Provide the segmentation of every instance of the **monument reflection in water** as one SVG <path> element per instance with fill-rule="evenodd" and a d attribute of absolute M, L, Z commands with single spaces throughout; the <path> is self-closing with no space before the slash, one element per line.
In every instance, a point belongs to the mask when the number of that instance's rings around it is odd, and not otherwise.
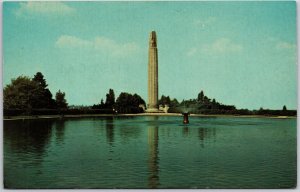
<path fill-rule="evenodd" d="M 148 187 L 151 188 L 157 188 L 159 184 L 159 172 L 158 145 L 159 138 L 158 133 L 158 117 L 156 116 L 153 116 L 149 117 L 150 121 L 147 128 L 148 132 L 148 170 L 149 174 L 148 179 Z M 112 148 L 114 144 L 114 117 L 107 117 L 105 121 L 106 135 L 107 142 L 111 147 L 110 152 L 114 152 Z"/>
<path fill-rule="evenodd" d="M 158 146 L 159 142 L 158 128 L 158 121 L 157 123 L 158 118 L 157 116 L 153 116 L 152 118 L 153 120 L 148 126 L 148 136 L 149 156 L 148 164 L 149 170 L 149 178 L 148 176 L 149 182 L 149 188 L 157 188 L 159 184 L 159 165 L 158 150 L 159 150 Z"/>

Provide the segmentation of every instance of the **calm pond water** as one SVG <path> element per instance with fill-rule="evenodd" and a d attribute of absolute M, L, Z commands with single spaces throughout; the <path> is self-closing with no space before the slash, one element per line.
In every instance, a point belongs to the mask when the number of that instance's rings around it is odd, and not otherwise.
<path fill-rule="evenodd" d="M 6 188 L 290 188 L 296 186 L 296 119 L 242 118 L 219 117 L 215 118 L 190 117 L 190 125 L 182 125 L 182 117 L 139 116 L 137 117 L 109 117 L 38 120 L 13 120 L 4 121 L 4 183 Z"/>

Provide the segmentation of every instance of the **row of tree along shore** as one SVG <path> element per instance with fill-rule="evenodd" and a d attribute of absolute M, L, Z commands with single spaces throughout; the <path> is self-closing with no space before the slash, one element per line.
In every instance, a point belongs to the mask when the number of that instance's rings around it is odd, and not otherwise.
<path fill-rule="evenodd" d="M 168 113 L 182 113 L 183 111 L 187 111 L 193 114 L 218 114 L 239 115 L 253 115 L 276 116 L 297 116 L 297 110 L 288 110 L 285 105 L 280 110 L 264 109 L 262 107 L 258 110 L 241 109 L 237 109 L 234 105 L 226 105 L 218 102 L 214 99 L 209 99 L 201 90 L 196 99 L 183 100 L 182 102 L 178 102 L 177 99 L 170 99 L 170 97 L 162 95 L 159 101 L 159 105 L 163 106 L 167 105 L 169 108 Z"/>
<path fill-rule="evenodd" d="M 35 115 L 70 115 L 93 114 L 114 114 L 143 113 L 146 105 L 145 101 L 136 93 L 132 94 L 123 92 L 115 99 L 115 95 L 113 89 L 110 89 L 106 95 L 106 100 L 101 99 L 100 103 L 89 106 L 69 106 L 65 98 L 65 93 L 58 90 L 55 95 L 55 99 L 49 89 L 45 79 L 41 72 L 37 72 L 33 78 L 21 76 L 11 80 L 11 83 L 4 88 L 4 104 L 4 116 Z M 184 100 L 180 102 L 176 99 L 170 99 L 170 97 L 162 95 L 158 102 L 161 107 L 169 106 L 168 113 L 181 113 L 185 111 L 190 113 L 199 114 L 251 115 L 278 116 L 297 116 L 297 110 L 287 110 L 286 105 L 280 110 L 273 110 L 260 108 L 259 110 L 238 109 L 233 105 L 226 105 L 218 102 L 214 99 L 211 99 L 206 96 L 202 90 L 195 99 Z"/>

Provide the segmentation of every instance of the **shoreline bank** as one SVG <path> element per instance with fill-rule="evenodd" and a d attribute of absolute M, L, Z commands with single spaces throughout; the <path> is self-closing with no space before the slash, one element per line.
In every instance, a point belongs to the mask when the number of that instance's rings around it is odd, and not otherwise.
<path fill-rule="evenodd" d="M 76 118 L 97 117 L 117 117 L 144 116 L 182 116 L 182 114 L 180 113 L 139 113 L 137 114 L 91 114 L 71 115 L 44 115 L 24 116 L 5 116 L 4 115 L 3 120 L 24 120 L 43 119 L 57 119 L 72 118 Z M 282 119 L 286 119 L 297 118 L 297 116 L 275 116 L 255 115 L 236 115 L 216 114 L 190 114 L 191 117 L 224 117 L 233 118 L 231 117 L 238 118 L 269 118 Z"/>

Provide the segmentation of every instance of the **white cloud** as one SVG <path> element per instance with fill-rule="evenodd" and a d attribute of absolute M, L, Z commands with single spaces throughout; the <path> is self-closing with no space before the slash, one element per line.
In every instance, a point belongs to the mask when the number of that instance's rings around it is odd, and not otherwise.
<path fill-rule="evenodd" d="M 61 48 L 66 47 L 74 47 L 72 48 L 80 47 L 85 48 L 83 47 L 88 47 L 92 46 L 92 42 L 78 38 L 74 36 L 64 35 L 63 35 L 59 37 L 55 44 L 56 44 L 56 46 Z"/>
<path fill-rule="evenodd" d="M 216 21 L 216 17 L 207 17 L 209 18 L 204 18 L 195 20 L 193 23 L 196 25 L 201 27 L 202 28 L 203 28 L 212 24 Z"/>
<path fill-rule="evenodd" d="M 295 43 L 290 43 L 285 41 L 278 38 L 272 37 L 268 37 L 267 40 L 268 42 L 272 43 L 272 45 L 276 50 L 280 51 L 285 50 L 296 51 L 296 47 L 297 47 Z"/>
<path fill-rule="evenodd" d="M 214 41 L 211 45 L 207 45 L 203 46 L 203 50 L 208 51 L 219 53 L 234 52 L 240 52 L 242 50 L 242 46 L 238 44 L 236 44 L 229 39 L 227 38 L 221 38 Z"/>
<path fill-rule="evenodd" d="M 278 42 L 276 45 L 276 49 L 281 50 L 285 49 L 286 50 L 292 50 L 296 49 L 296 45 L 294 44 L 282 41 Z"/>
<path fill-rule="evenodd" d="M 187 53 L 188 56 L 192 56 L 198 53 L 211 54 L 217 54 L 234 53 L 241 52 L 243 49 L 244 48 L 240 45 L 235 43 L 231 40 L 227 38 L 221 38 L 217 39 L 213 42 L 210 44 L 204 44 L 198 47 L 194 47 L 190 49 Z"/>
<path fill-rule="evenodd" d="M 92 50 L 97 52 L 102 53 L 108 54 L 114 56 L 126 56 L 134 53 L 138 51 L 138 46 L 137 44 L 133 42 L 127 43 L 119 43 L 111 39 L 104 37 L 97 37 L 92 40 L 87 40 L 76 37 L 74 36 L 64 35 L 60 37 L 59 37 L 55 44 L 57 48 L 64 48 L 69 49 L 76 48 Z"/>
<path fill-rule="evenodd" d="M 198 49 L 197 51 L 197 48 L 194 47 L 190 49 L 187 53 L 188 56 L 192 56 L 197 53 Z"/>
<path fill-rule="evenodd" d="M 66 15 L 71 14 L 76 10 L 61 2 L 38 2 L 30 1 L 28 2 L 24 2 L 20 3 L 20 8 L 15 11 L 17 12 L 15 12 L 17 16 L 39 15 L 47 15 L 45 16 L 54 15 Z"/>
<path fill-rule="evenodd" d="M 139 49 L 138 48 L 137 44 L 133 42 L 127 43 L 123 43 L 123 44 L 115 42 L 116 41 L 103 37 L 96 37 L 93 43 L 95 49 L 103 52 L 104 51 L 108 51 L 117 56 L 130 54 L 135 52 Z"/>

